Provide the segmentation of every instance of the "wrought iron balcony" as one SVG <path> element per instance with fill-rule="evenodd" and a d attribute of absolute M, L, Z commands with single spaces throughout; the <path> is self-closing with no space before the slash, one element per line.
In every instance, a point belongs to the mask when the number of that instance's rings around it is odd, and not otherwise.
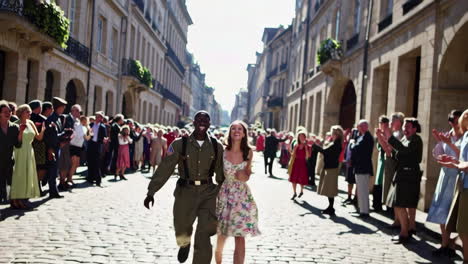
<path fill-rule="evenodd" d="M 145 14 L 145 17 L 150 24 L 151 24 L 152 21 L 151 18 L 149 11 L 148 10 Z"/>
<path fill-rule="evenodd" d="M 137 79 L 141 82 L 143 82 L 143 81 L 139 73 L 139 70 L 135 63 L 136 61 L 132 59 L 126 59 L 124 58 L 122 62 L 122 75 L 131 76 Z"/>
<path fill-rule="evenodd" d="M 133 1 L 141 11 L 142 12 L 144 12 L 145 5 L 143 0 L 133 0 Z"/>
<path fill-rule="evenodd" d="M 89 48 L 84 45 L 75 39 L 71 37 L 70 36 L 67 42 L 67 47 L 64 51 L 66 54 L 84 64 L 88 66 L 90 65 L 90 53 Z"/>
<path fill-rule="evenodd" d="M 272 70 L 269 72 L 267 79 L 268 77 L 268 79 L 273 77 L 274 76 L 278 73 L 278 68 L 276 68 Z"/>
<path fill-rule="evenodd" d="M 287 69 L 288 64 L 287 63 L 283 63 L 282 65 L 281 63 L 279 70 L 280 68 L 280 72 L 281 72 Z"/>
<path fill-rule="evenodd" d="M 20 16 L 23 16 L 23 8 L 22 1 L 18 0 L 13 1 L 9 0 L 0 0 L 0 10 L 10 12 L 16 14 Z"/>
<path fill-rule="evenodd" d="M 378 32 L 380 32 L 392 24 L 392 17 L 393 17 L 391 13 L 390 15 L 389 15 L 383 19 L 379 24 L 378 22 Z"/>
<path fill-rule="evenodd" d="M 28 36 L 25 41 L 29 41 L 34 46 L 40 46 L 44 51 L 53 48 L 60 48 L 58 41 L 51 35 L 47 33 L 47 29 L 36 24 L 37 18 L 29 14 L 25 8 L 27 8 L 27 4 L 34 4 L 33 0 L 0 0 L 0 19 L 2 26 L 2 30 L 6 32 L 10 30 L 21 34 L 27 34 Z"/>
<path fill-rule="evenodd" d="M 267 102 L 267 107 L 270 108 L 279 107 L 283 107 L 283 98 L 281 97 L 270 97 Z"/>
<path fill-rule="evenodd" d="M 166 42 L 167 47 L 168 49 L 166 55 L 167 56 L 172 59 L 172 60 L 179 70 L 183 73 L 185 73 L 185 68 L 181 62 L 172 48 L 168 42 Z"/>
<path fill-rule="evenodd" d="M 410 0 L 406 2 L 402 5 L 403 13 L 403 15 L 407 14 L 409 12 L 422 2 L 424 0 Z"/>
<path fill-rule="evenodd" d="M 181 106 L 181 99 L 169 90 L 163 86 L 161 90 L 161 95 L 162 93 L 163 97 L 175 103 L 176 105 Z"/>
<path fill-rule="evenodd" d="M 349 39 L 347 41 L 347 50 L 351 50 L 352 48 L 356 46 L 359 40 L 359 33 L 357 33 Z"/>
<path fill-rule="evenodd" d="M 160 31 L 157 25 L 156 20 L 153 20 L 152 23 L 152 29 L 156 32 L 160 32 Z"/>

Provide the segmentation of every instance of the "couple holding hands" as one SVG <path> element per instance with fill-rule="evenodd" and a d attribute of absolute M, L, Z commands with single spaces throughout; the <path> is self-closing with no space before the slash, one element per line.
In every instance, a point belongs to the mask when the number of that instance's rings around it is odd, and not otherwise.
<path fill-rule="evenodd" d="M 210 126 L 210 115 L 203 110 L 195 114 L 193 123 L 195 130 L 189 137 L 182 137 L 175 140 L 168 149 L 168 153 L 155 172 L 148 187 L 148 192 L 144 202 L 145 207 L 150 208 L 154 203 L 153 195 L 165 184 L 174 171 L 176 164 L 180 174 L 174 194 L 175 199 L 173 211 L 176 240 L 179 247 L 178 258 L 179 262 L 185 262 L 189 254 L 194 221 L 197 219 L 197 225 L 195 233 L 193 264 L 210 264 L 212 257 L 212 247 L 209 238 L 217 233 L 217 244 L 215 252 L 216 263 L 222 263 L 222 252 L 227 237 L 235 237 L 234 263 L 244 263 L 245 255 L 245 236 L 249 235 L 254 236 L 261 234 L 258 228 L 258 209 L 249 188 L 246 182 L 250 179 L 253 153 L 248 144 L 247 127 L 242 121 L 235 121 L 230 126 L 225 150 L 222 144 L 208 134 L 208 130 Z M 216 184 L 214 184 L 212 178 L 216 174 Z"/>

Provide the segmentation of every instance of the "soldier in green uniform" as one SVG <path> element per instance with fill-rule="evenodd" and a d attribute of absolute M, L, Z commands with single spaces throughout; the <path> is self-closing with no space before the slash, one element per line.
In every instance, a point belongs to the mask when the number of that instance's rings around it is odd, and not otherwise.
<path fill-rule="evenodd" d="M 193 264 L 210 264 L 212 256 L 212 246 L 210 242 L 210 236 L 216 235 L 217 221 L 215 212 L 216 208 L 216 198 L 220 187 L 225 178 L 223 170 L 223 146 L 215 139 L 208 135 L 208 129 L 210 125 L 210 115 L 203 110 L 195 114 L 193 123 L 195 130 L 190 136 L 176 139 L 168 149 L 168 153 L 156 170 L 148 187 L 147 197 L 144 201 L 145 207 L 149 209 L 154 203 L 153 195 L 165 184 L 174 171 L 176 165 L 178 165 L 180 177 L 174 192 L 175 201 L 173 209 L 176 240 L 179 247 L 178 259 L 182 264 L 187 258 L 189 253 L 194 220 L 198 219 L 195 235 Z M 216 172 L 216 181 L 217 185 L 213 183 L 212 177 Z"/>

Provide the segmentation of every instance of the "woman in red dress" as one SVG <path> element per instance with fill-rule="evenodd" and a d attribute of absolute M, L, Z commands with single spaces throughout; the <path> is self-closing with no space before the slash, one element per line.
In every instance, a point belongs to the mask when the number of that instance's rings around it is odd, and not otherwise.
<path fill-rule="evenodd" d="M 307 131 L 303 130 L 299 130 L 297 136 L 297 144 L 295 144 L 292 154 L 291 160 L 288 168 L 289 180 L 292 184 L 294 194 L 291 200 L 293 200 L 297 197 L 301 197 L 303 193 L 304 186 L 308 184 L 308 176 L 307 165 L 306 161 L 310 156 L 310 150 L 307 144 L 306 138 L 307 136 Z M 296 190 L 297 184 L 301 185 L 301 190 L 298 196 Z"/>
<path fill-rule="evenodd" d="M 265 133 L 262 131 L 258 137 L 256 144 L 256 151 L 259 152 L 263 152 L 265 148 Z"/>

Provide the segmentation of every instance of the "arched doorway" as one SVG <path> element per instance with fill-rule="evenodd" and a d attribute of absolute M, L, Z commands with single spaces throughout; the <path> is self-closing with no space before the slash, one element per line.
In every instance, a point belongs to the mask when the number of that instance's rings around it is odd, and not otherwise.
<path fill-rule="evenodd" d="M 114 109 L 113 104 L 114 100 L 113 97 L 113 93 L 111 91 L 107 91 L 106 93 L 105 100 L 105 114 L 109 116 L 113 116 L 114 112 L 113 114 Z"/>
<path fill-rule="evenodd" d="M 67 105 L 64 113 L 68 113 L 73 105 L 76 104 L 80 104 L 83 108 L 86 101 L 86 100 L 84 88 L 83 84 L 80 80 L 76 79 L 72 79 L 67 83 L 66 90 L 65 100 L 67 101 Z"/>
<path fill-rule="evenodd" d="M 56 80 L 54 72 L 52 70 L 48 70 L 46 73 L 46 84 L 44 96 L 44 101 L 49 101 L 51 102 L 53 97 L 53 93 L 55 82 L 58 80 Z"/>
<path fill-rule="evenodd" d="M 339 117 L 339 123 L 343 129 L 350 129 L 354 127 L 356 116 L 356 95 L 354 85 L 352 81 L 348 81 L 345 87 L 343 95 L 341 99 Z"/>
<path fill-rule="evenodd" d="M 122 114 L 127 118 L 132 118 L 133 116 L 133 101 L 132 96 L 129 91 L 125 92 L 123 97 L 122 100 Z"/>
<path fill-rule="evenodd" d="M 65 110 L 65 113 L 69 113 L 70 110 L 72 105 L 76 104 L 77 96 L 77 89 L 73 80 L 69 81 L 66 87 L 66 94 L 65 99 L 67 102 L 68 103 Z"/>

